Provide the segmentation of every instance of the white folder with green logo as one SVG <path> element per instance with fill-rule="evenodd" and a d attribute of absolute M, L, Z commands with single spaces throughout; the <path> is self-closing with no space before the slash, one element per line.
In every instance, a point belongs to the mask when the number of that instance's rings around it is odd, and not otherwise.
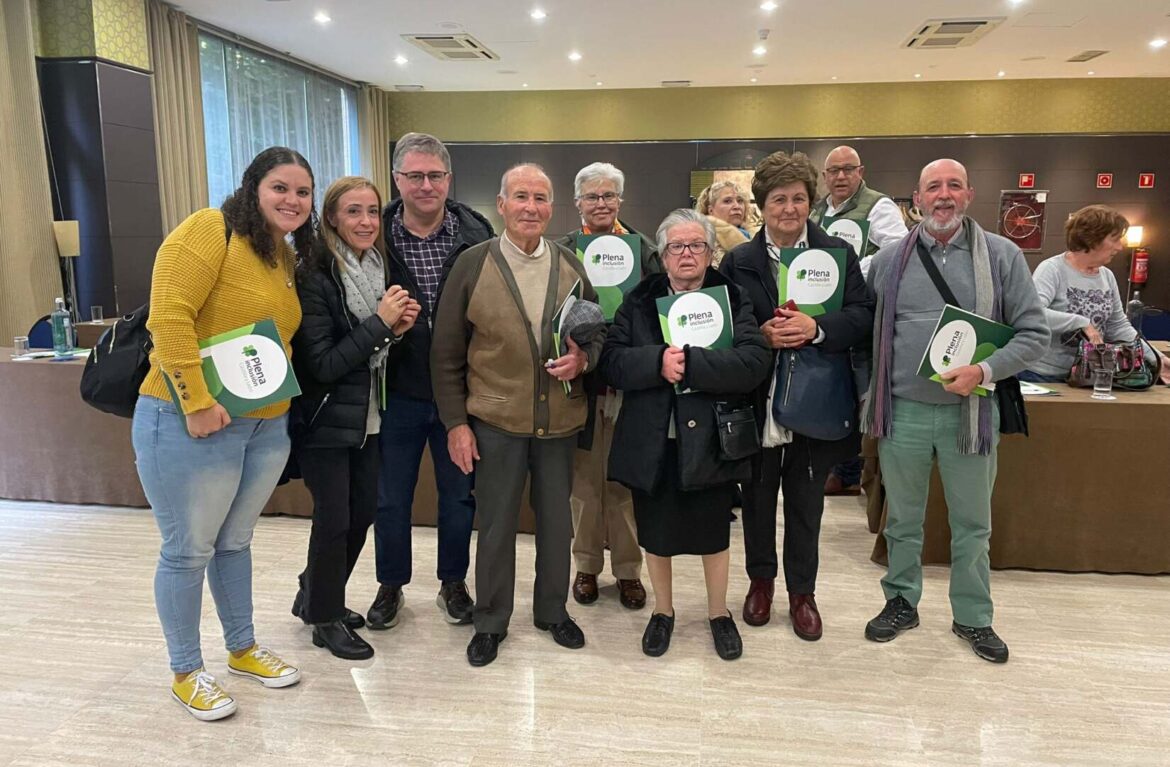
<path fill-rule="evenodd" d="M 714 349 L 732 348 L 734 335 L 734 320 L 732 315 L 727 287 L 722 285 L 713 287 L 669 295 L 655 299 L 664 339 L 667 344 L 680 348 L 687 346 Z M 684 390 L 676 383 L 675 388 L 677 393 L 686 393 L 691 390 Z"/>
<path fill-rule="evenodd" d="M 198 341 L 202 370 L 209 393 L 233 418 L 276 402 L 290 399 L 301 392 L 274 321 L 267 319 Z M 178 405 L 179 397 L 168 377 L 164 376 Z"/>
<path fill-rule="evenodd" d="M 918 372 L 919 376 L 941 383 L 941 373 L 985 360 L 998 349 L 1003 348 L 1015 334 L 1014 328 L 951 305 L 945 305 L 923 356 Z M 977 386 L 973 393 L 983 396 L 994 390 L 994 383 L 985 387 Z"/>
<path fill-rule="evenodd" d="M 781 248 L 778 272 L 778 294 L 780 306 L 793 299 L 801 312 L 811 316 L 816 316 L 840 310 L 843 302 L 846 250 L 838 248 Z"/>
<path fill-rule="evenodd" d="M 866 220 L 857 220 L 841 217 L 826 216 L 821 220 L 821 225 L 827 234 L 843 239 L 853 247 L 854 251 L 859 258 L 863 258 L 867 252 L 869 242 L 870 222 Z"/>
<path fill-rule="evenodd" d="M 598 294 L 598 301 L 607 322 L 611 323 L 626 293 L 638 284 L 641 278 L 641 237 L 631 234 L 607 234 L 593 235 L 577 234 L 576 239 L 576 254 L 583 264 L 590 283 Z"/>

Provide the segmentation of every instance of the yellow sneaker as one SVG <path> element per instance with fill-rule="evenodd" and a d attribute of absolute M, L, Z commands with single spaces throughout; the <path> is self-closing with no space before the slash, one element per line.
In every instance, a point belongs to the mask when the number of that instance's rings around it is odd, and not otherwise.
<path fill-rule="evenodd" d="M 235 713 L 238 705 L 218 684 L 212 675 L 201 668 L 192 672 L 180 681 L 174 681 L 171 689 L 173 698 L 181 704 L 193 716 L 202 721 L 210 721 L 225 718 Z"/>
<path fill-rule="evenodd" d="M 229 652 L 228 669 L 230 673 L 251 678 L 270 688 L 279 688 L 293 685 L 300 681 L 300 673 L 298 669 L 286 663 L 266 648 L 256 644 L 251 650 L 241 657 L 237 658 Z"/>

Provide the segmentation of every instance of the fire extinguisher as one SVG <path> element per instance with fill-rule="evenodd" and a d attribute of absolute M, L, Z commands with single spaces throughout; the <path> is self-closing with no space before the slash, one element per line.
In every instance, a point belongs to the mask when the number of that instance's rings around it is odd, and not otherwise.
<path fill-rule="evenodd" d="M 1148 282 L 1149 254 L 1147 248 L 1138 248 L 1134 250 L 1131 260 L 1131 268 L 1129 280 L 1135 290 L 1144 286 Z"/>

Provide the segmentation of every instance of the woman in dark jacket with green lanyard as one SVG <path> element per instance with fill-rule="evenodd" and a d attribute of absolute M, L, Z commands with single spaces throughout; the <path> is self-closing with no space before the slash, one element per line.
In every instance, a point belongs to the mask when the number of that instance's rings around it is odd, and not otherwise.
<path fill-rule="evenodd" d="M 726 605 L 729 558 L 730 512 L 735 482 L 750 479 L 749 459 L 725 460 L 722 455 L 715 409 L 749 408 L 751 393 L 767 375 L 771 358 L 744 293 L 709 267 L 715 243 L 714 229 L 703 214 L 681 208 L 668 215 L 656 232 L 667 273 L 647 275 L 625 298 L 609 331 L 599 364 L 601 377 L 624 396 L 608 461 L 608 478 L 631 489 L 639 542 L 644 551 L 654 596 L 654 608 L 641 644 L 646 655 L 661 656 L 668 649 L 674 625 L 671 576 L 673 555 L 691 554 L 702 556 L 708 597 L 708 614 L 716 652 L 727 661 L 742 654 L 741 640 Z M 725 349 L 668 346 L 665 340 L 656 302 L 659 297 L 715 286 L 727 286 L 733 318 L 733 347 Z M 676 395 L 676 384 L 690 392 Z M 755 428 L 747 410 L 747 429 Z"/>
<path fill-rule="evenodd" d="M 301 264 L 297 282 L 304 319 L 293 340 L 295 368 L 303 393 L 295 403 L 292 424 L 294 452 L 315 504 L 307 563 L 292 612 L 313 627 L 313 644 L 327 648 L 337 657 L 359 660 L 371 657 L 374 649 L 353 631 L 365 624 L 360 615 L 345 608 L 345 587 L 376 513 L 379 458 L 380 409 L 388 350 L 413 324 L 421 308 L 405 289 L 387 284 L 380 225 L 382 200 L 372 182 L 360 177 L 342 177 L 328 188 L 323 202 L 321 230 L 311 259 Z"/>
<path fill-rule="evenodd" d="M 845 241 L 828 235 L 808 218 L 817 183 L 817 169 L 803 153 L 776 152 L 762 160 L 753 171 L 752 194 L 763 212 L 764 225 L 751 241 L 737 247 L 721 261 L 720 271 L 750 296 L 757 324 L 773 352 L 814 344 L 822 355 L 847 355 L 852 347 L 868 348 L 874 320 L 874 300 L 864 281 L 856 254 Z M 742 613 L 746 624 L 758 626 L 769 622 L 777 567 L 776 536 L 776 507 L 779 490 L 783 487 L 784 542 L 783 563 L 793 630 L 799 638 L 812 641 L 822 637 L 822 623 L 814 596 L 819 560 L 819 534 L 824 505 L 824 481 L 833 465 L 859 454 L 860 438 L 854 418 L 853 431 L 840 440 L 818 440 L 799 433 L 789 433 L 790 441 L 781 445 L 765 437 L 764 448 L 754 461 L 752 483 L 743 487 L 743 522 L 747 572 L 751 582 Z M 781 247 L 836 248 L 846 251 L 842 308 L 816 317 L 778 306 L 778 266 Z M 769 396 L 774 384 L 772 375 L 756 391 L 756 413 L 763 433 L 767 424 Z"/>

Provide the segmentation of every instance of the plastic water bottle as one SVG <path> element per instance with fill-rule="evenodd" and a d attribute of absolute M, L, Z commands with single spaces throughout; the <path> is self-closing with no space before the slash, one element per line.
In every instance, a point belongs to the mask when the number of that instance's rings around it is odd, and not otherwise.
<path fill-rule="evenodd" d="M 63 298 L 55 298 L 56 307 L 50 316 L 55 356 L 60 357 L 71 356 L 73 348 L 73 329 L 69 313 L 66 309 Z"/>

